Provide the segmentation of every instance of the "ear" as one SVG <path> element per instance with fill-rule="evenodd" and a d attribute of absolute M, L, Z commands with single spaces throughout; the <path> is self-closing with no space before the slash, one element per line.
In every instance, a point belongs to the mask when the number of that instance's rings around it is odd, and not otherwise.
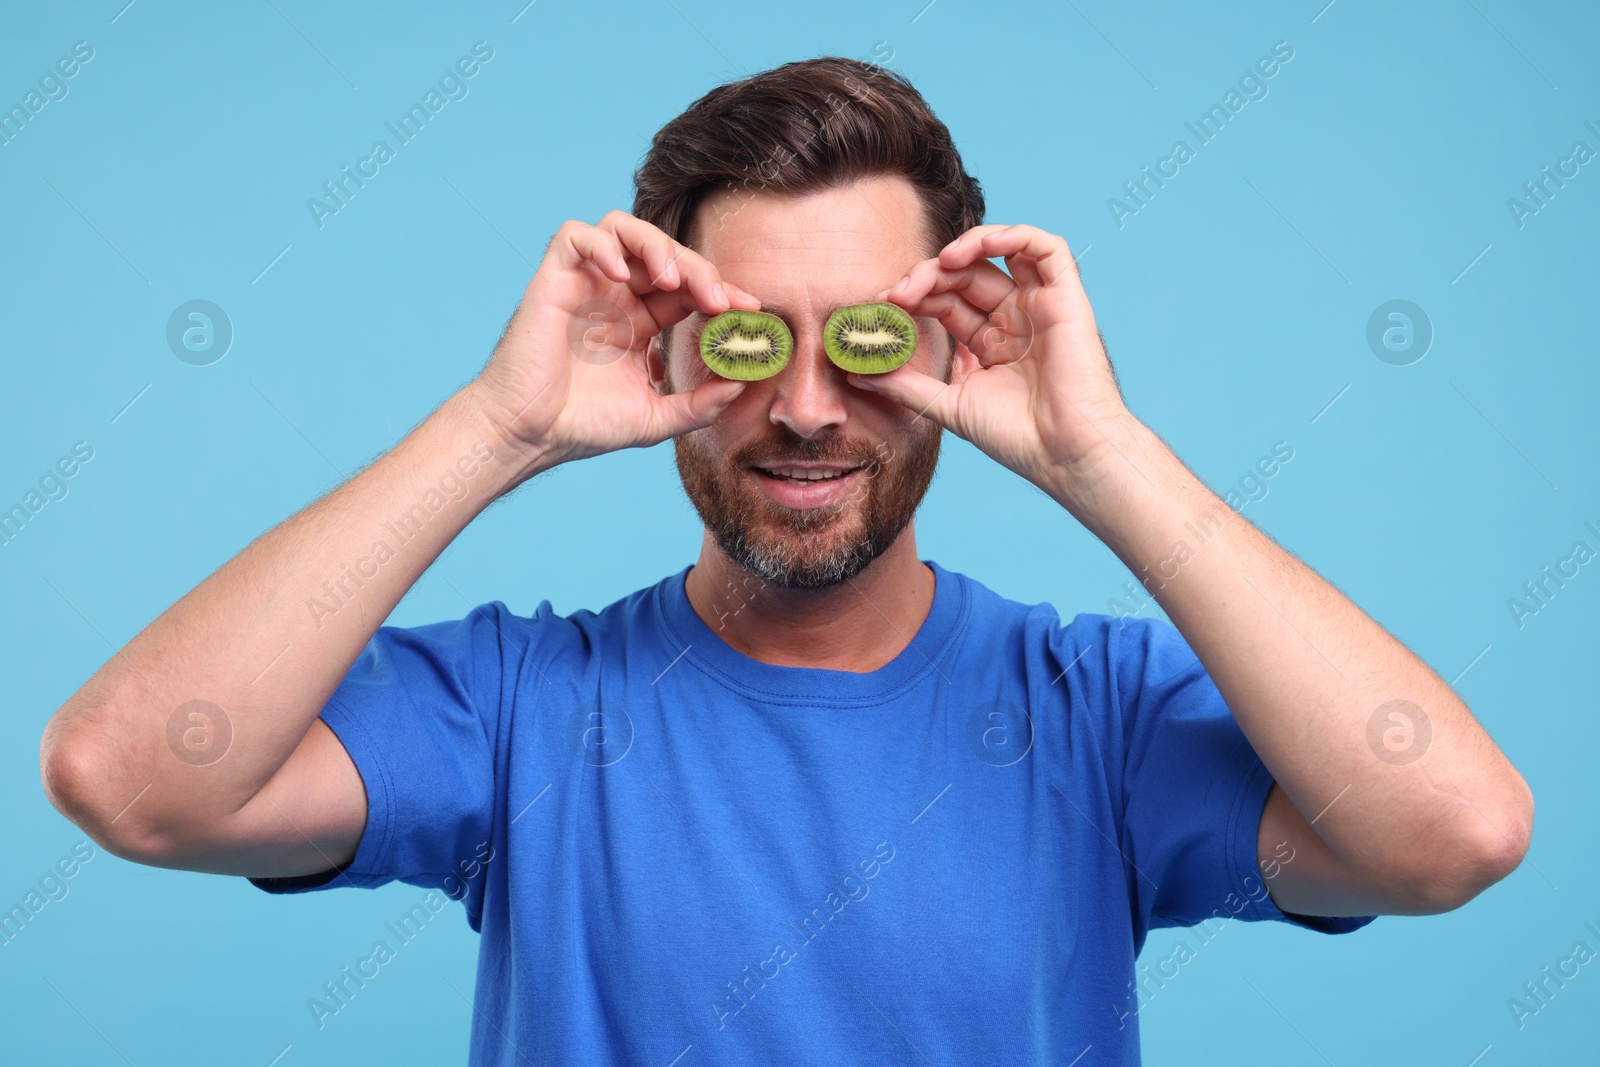
<path fill-rule="evenodd" d="M 953 365 L 949 383 L 959 385 L 970 374 L 982 369 L 982 364 L 976 355 L 963 343 L 954 339 L 952 334 L 951 339 L 954 346 L 952 354 Z"/>
<path fill-rule="evenodd" d="M 652 389 L 659 394 L 666 395 L 670 392 L 666 378 L 665 355 L 661 333 L 647 340 L 645 354 L 646 370 Z"/>

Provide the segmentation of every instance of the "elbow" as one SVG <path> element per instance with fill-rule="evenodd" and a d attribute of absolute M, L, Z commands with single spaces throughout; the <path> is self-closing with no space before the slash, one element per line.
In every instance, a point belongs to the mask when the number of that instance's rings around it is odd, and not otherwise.
<path fill-rule="evenodd" d="M 141 822 L 127 812 L 127 798 L 122 798 L 122 810 L 112 808 L 107 786 L 115 777 L 108 774 L 102 757 L 95 747 L 66 731 L 57 729 L 53 721 L 45 732 L 40 749 L 40 775 L 43 792 L 53 807 L 107 852 L 133 862 L 158 863 L 161 850 L 156 842 L 146 836 Z"/>
<path fill-rule="evenodd" d="M 44 732 L 40 746 L 40 777 L 44 794 L 54 808 L 65 817 L 88 831 L 93 820 L 86 798 L 97 775 L 90 765 L 90 758 L 84 747 L 60 728 L 57 720 L 52 720 Z"/>
<path fill-rule="evenodd" d="M 1470 807 L 1462 818 L 1462 828 L 1454 835 L 1430 870 L 1413 878 L 1407 895 L 1417 914 L 1437 914 L 1461 908 L 1519 868 L 1531 845 L 1534 814 L 1533 796 L 1525 781 L 1513 771 L 1514 786 L 1507 801 L 1487 812 Z"/>

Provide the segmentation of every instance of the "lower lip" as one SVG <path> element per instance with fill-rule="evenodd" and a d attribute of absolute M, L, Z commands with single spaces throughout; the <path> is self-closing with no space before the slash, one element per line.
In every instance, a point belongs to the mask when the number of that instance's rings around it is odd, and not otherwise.
<path fill-rule="evenodd" d="M 793 509 L 800 510 L 826 506 L 845 496 L 863 475 L 862 469 L 858 468 L 842 476 L 826 479 L 821 479 L 804 484 L 797 484 L 786 479 L 773 477 L 757 469 L 751 470 L 771 499 L 782 506 Z"/>

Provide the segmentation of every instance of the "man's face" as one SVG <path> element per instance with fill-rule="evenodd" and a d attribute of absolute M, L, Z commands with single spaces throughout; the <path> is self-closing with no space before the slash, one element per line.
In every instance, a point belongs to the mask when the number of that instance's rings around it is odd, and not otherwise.
<path fill-rule="evenodd" d="M 909 180 L 883 176 L 798 197 L 739 191 L 710 196 L 698 209 L 689 242 L 717 267 L 723 278 L 759 298 L 763 310 L 785 319 L 795 339 L 791 360 L 777 376 L 749 384 L 713 425 L 675 439 L 676 460 L 686 492 L 718 546 L 740 567 L 766 581 L 789 588 L 823 588 L 854 576 L 892 544 L 911 519 L 935 473 L 941 427 L 887 399 L 853 388 L 824 352 L 821 333 L 828 315 L 839 306 L 870 301 L 929 253 L 919 197 Z M 667 391 L 691 390 L 712 375 L 698 356 L 698 336 L 708 317 L 697 312 L 671 330 L 662 384 Z M 934 319 L 918 318 L 919 342 L 910 366 L 949 381 L 948 337 Z M 800 483 L 772 472 L 800 469 L 829 476 Z"/>

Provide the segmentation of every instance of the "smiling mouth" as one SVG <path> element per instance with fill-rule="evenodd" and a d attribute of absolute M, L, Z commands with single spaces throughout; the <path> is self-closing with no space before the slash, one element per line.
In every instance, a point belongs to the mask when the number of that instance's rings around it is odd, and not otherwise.
<path fill-rule="evenodd" d="M 861 468 L 857 467 L 832 467 L 810 468 L 779 465 L 771 467 L 752 466 L 756 472 L 774 480 L 795 485 L 808 485 L 835 480 L 846 476 Z"/>

